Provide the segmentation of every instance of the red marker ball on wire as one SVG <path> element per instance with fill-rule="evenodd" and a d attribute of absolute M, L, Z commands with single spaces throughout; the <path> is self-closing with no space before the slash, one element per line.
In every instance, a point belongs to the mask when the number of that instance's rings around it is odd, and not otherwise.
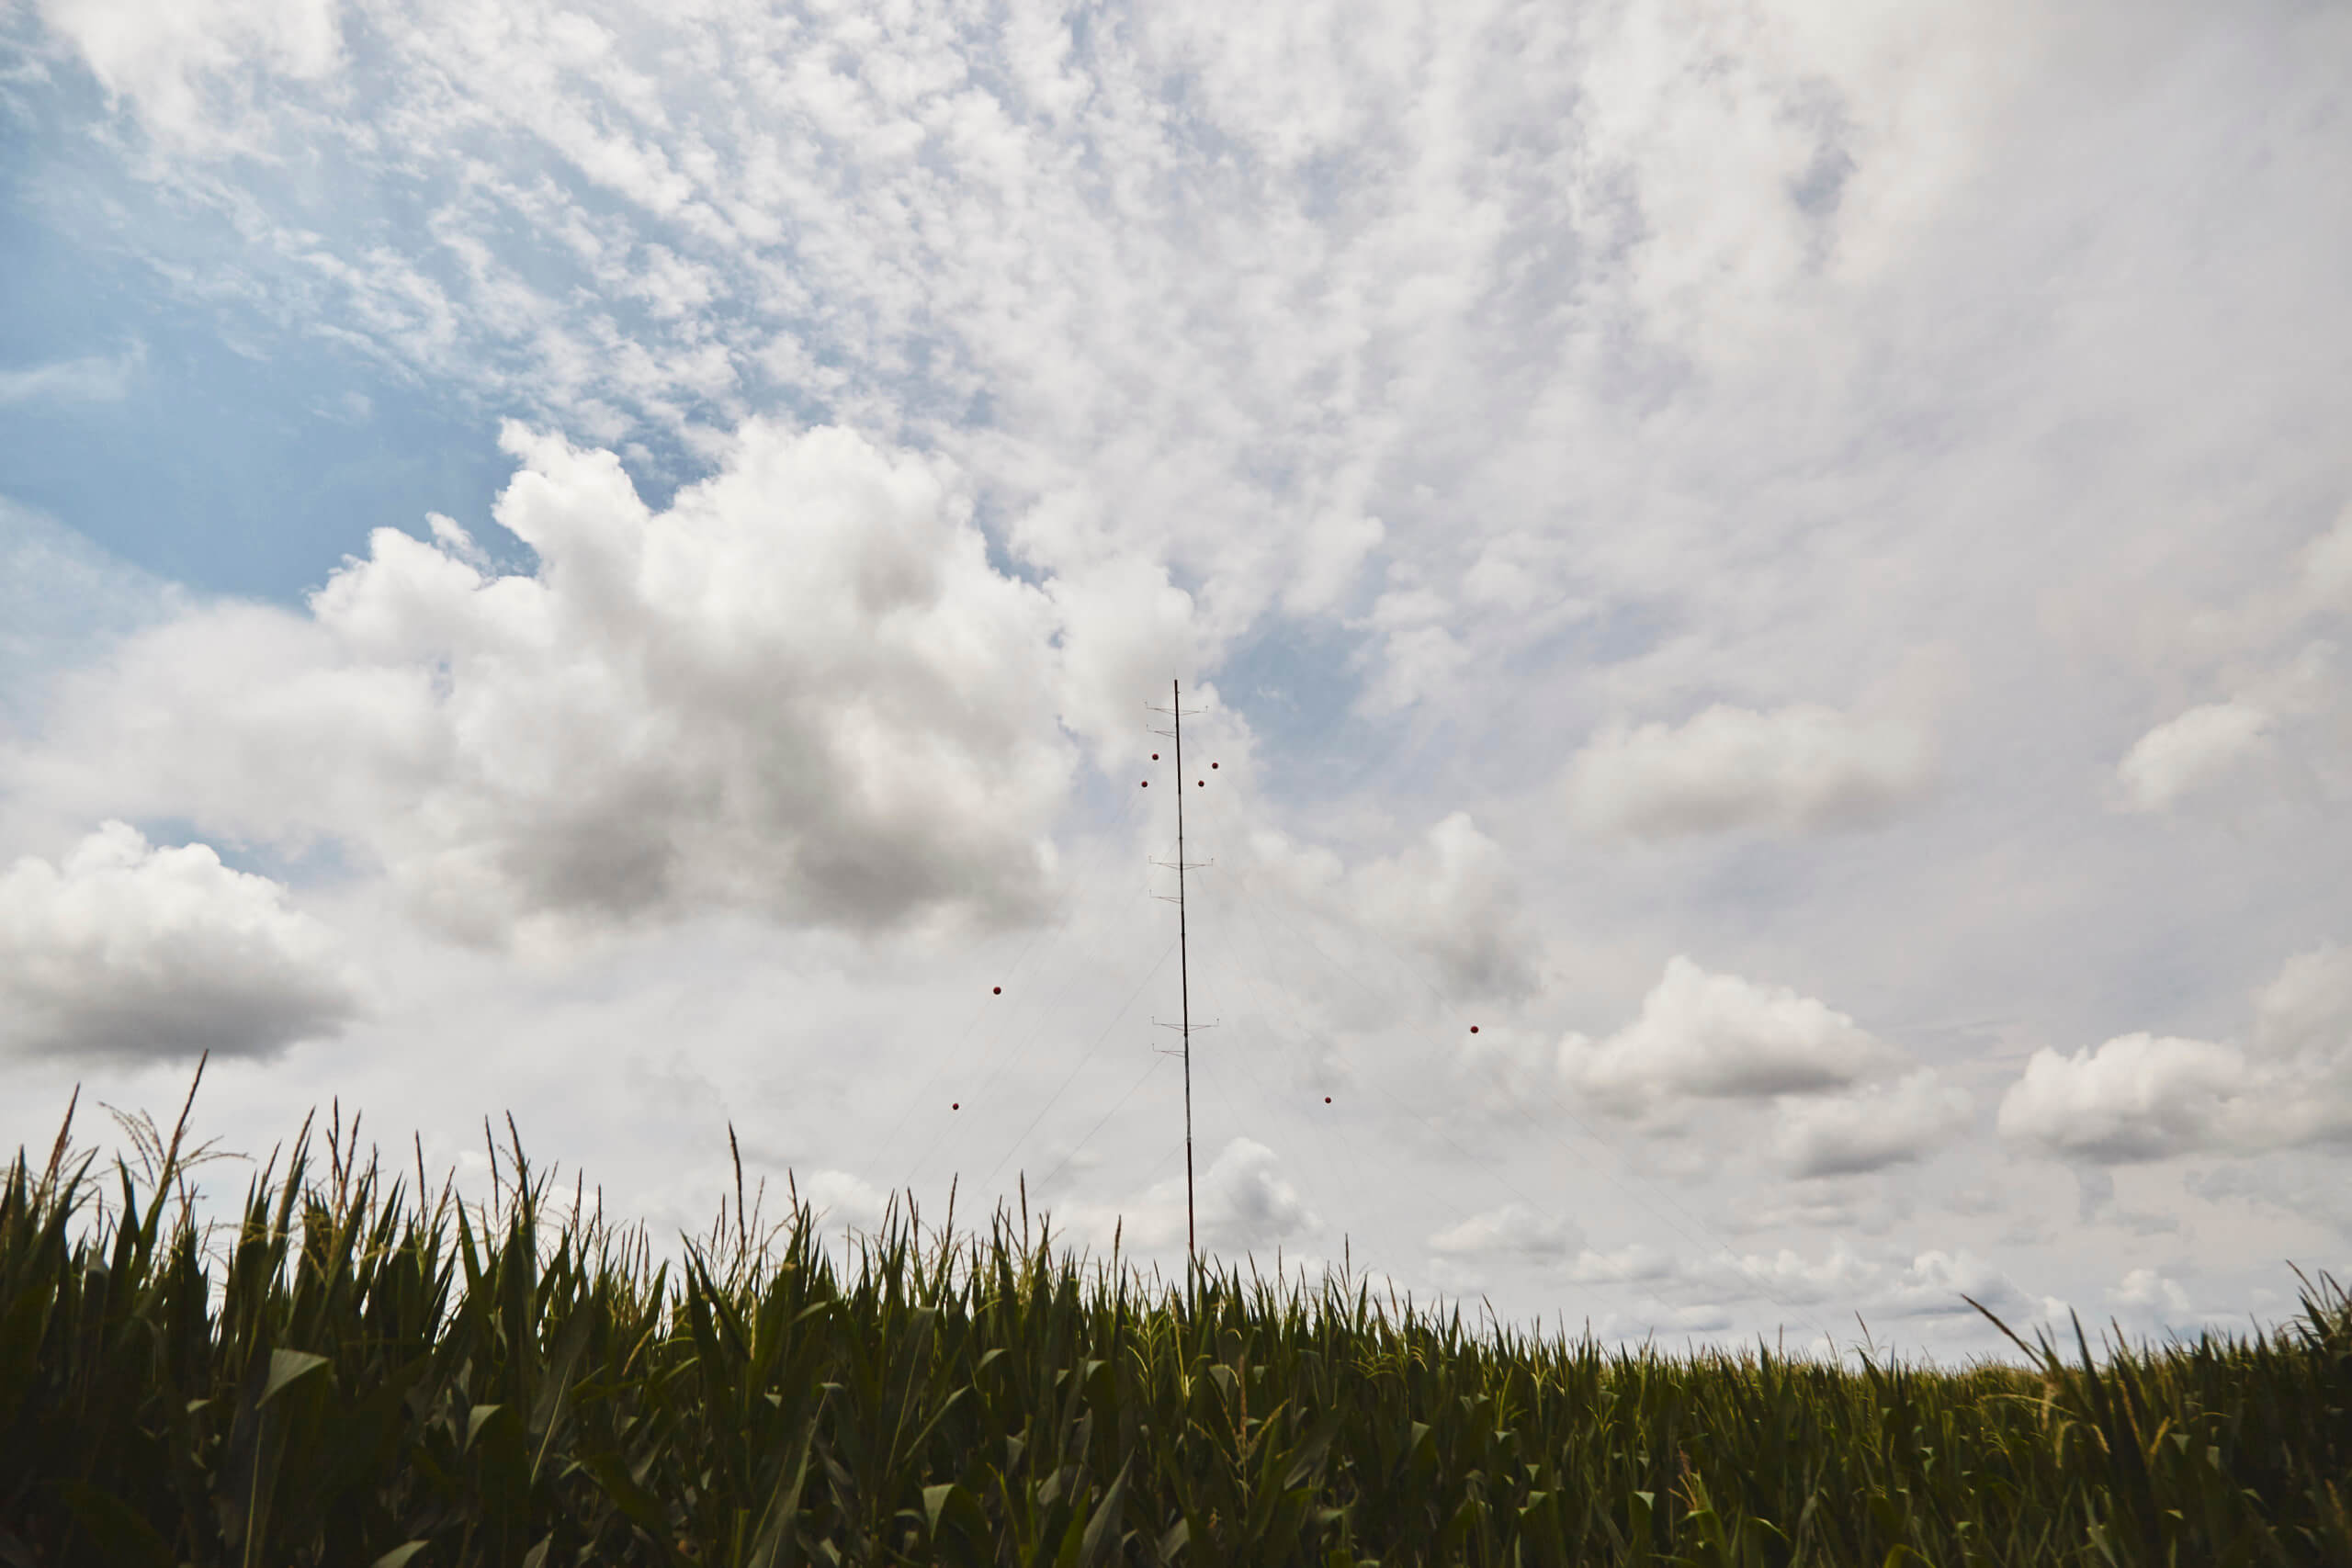
<path fill-rule="evenodd" d="M 992 994 L 1001 995 L 1002 987 L 1000 986 L 992 987 Z"/>
<path fill-rule="evenodd" d="M 951 1111 L 960 1111 L 960 1102 L 951 1102 Z"/>
<path fill-rule="evenodd" d="M 1331 1097 L 1326 1096 L 1324 1099 L 1324 1103 L 1328 1104 L 1331 1103 Z"/>
<path fill-rule="evenodd" d="M 1476 1034 L 1479 1032 L 1479 1026 L 1473 1024 L 1470 1028 L 1470 1032 Z"/>

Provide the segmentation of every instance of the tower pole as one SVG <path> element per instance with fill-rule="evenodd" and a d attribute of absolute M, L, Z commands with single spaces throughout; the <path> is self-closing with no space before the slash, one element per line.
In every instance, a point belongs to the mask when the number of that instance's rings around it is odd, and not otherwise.
<path fill-rule="evenodd" d="M 1188 1262 L 1197 1275 L 1197 1244 L 1195 1216 L 1192 1093 L 1189 1044 L 1189 975 L 1185 900 L 1185 861 L 1182 779 L 1182 775 L 1181 682 L 1171 681 L 1176 780 L 1178 840 L 1176 860 L 1179 876 L 1181 1034 L 1184 1079 Z"/>

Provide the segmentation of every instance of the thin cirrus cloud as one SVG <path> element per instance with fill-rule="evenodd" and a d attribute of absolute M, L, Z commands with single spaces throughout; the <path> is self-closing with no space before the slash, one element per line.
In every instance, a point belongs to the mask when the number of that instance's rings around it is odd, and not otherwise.
<path fill-rule="evenodd" d="M 510 426 L 505 442 L 521 465 L 495 515 L 537 554 L 529 574 L 498 574 L 447 519 L 430 544 L 388 529 L 312 597 L 306 615 L 234 603 L 199 609 L 130 638 L 107 662 L 61 688 L 47 745 L 20 762 L 25 786 L 87 809 L 182 816 L 212 829 L 292 843 L 328 838 L 375 857 L 426 922 L 470 941 L 497 943 L 551 922 L 625 921 L 691 907 L 749 907 L 790 922 L 877 928 L 936 914 L 1000 919 L 1035 907 L 1049 860 L 1045 837 L 1074 761 L 1057 719 L 1051 605 L 1043 591 L 997 573 L 958 500 L 933 466 L 842 432 L 750 425 L 722 471 L 657 513 L 639 498 L 616 458 Z"/>
<path fill-rule="evenodd" d="M 112 820 L 54 862 L 26 856 L 0 875 L 0 1052 L 120 1061 L 188 1058 L 200 1053 L 267 1055 L 298 1041 L 333 1036 L 363 1010 L 365 987 L 327 927 L 291 907 L 282 885 L 230 868 L 204 843 L 156 847 L 126 823 Z"/>
<path fill-rule="evenodd" d="M 1802 704 L 1764 711 L 1717 703 L 1677 727 L 1658 722 L 1606 728 L 1577 752 L 1569 764 L 1566 789 L 1572 819 L 1589 831 L 1639 838 L 1671 838 L 1758 826 L 1789 829 L 1850 829 L 1880 823 L 1924 793 L 1931 783 L 1932 750 L 1924 728 L 1905 721 L 1860 718 L 1817 704 Z"/>
<path fill-rule="evenodd" d="M 88 355 L 16 368 L 0 368 L 0 406 L 118 402 L 129 395 L 144 364 L 144 345 L 135 345 L 125 353 L 110 355 Z"/>
<path fill-rule="evenodd" d="M 128 0 L 37 0 L 36 10 L 57 37 L 69 41 L 110 98 L 127 104 L 151 135 L 175 150 L 214 155 L 254 145 L 255 92 L 275 81 L 319 81 L 343 62 L 337 0 L 183 0 L 162 7 Z"/>

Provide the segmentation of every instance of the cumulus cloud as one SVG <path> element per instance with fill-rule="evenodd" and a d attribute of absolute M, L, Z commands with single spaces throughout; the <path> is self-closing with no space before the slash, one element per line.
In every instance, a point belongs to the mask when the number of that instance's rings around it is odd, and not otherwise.
<path fill-rule="evenodd" d="M 1782 1169 L 1799 1179 L 1851 1176 L 1929 1158 L 1949 1145 L 1968 1125 L 1973 1100 L 1927 1066 L 1899 1074 L 1904 1056 L 1848 1016 L 1792 989 L 1708 972 L 1684 955 L 1673 958 L 1630 1024 L 1600 1040 L 1571 1032 L 1557 1050 L 1560 1077 L 1607 1111 L 1647 1120 L 1657 1130 L 1680 1130 L 1700 1103 L 1770 1104 L 1771 1151 Z"/>
<path fill-rule="evenodd" d="M 1975 1311 L 1963 1297 L 1971 1297 L 1996 1309 L 2014 1303 L 2039 1305 L 2046 1316 L 2052 1303 L 2031 1303 L 1996 1264 L 1962 1247 L 1949 1251 L 1934 1248 L 1916 1255 L 1905 1268 L 1884 1280 L 1868 1298 L 1865 1311 L 1895 1317 L 1968 1314 Z"/>
<path fill-rule="evenodd" d="M 796 1179 L 794 1186 L 798 1195 L 828 1227 L 869 1232 L 878 1229 L 888 1209 L 889 1195 L 858 1175 L 832 1168 L 821 1168 L 807 1176 Z"/>
<path fill-rule="evenodd" d="M 1803 1178 L 1857 1174 L 1923 1159 L 1937 1152 L 1966 1125 L 1973 1102 L 1965 1090 L 1943 1085 L 1934 1069 L 1921 1068 L 1890 1083 L 1863 1085 L 1839 1095 L 1813 1099 L 1787 1098 L 1779 1108 L 1775 1138 L 1776 1153 L 1792 1174 Z"/>
<path fill-rule="evenodd" d="M 2352 606 L 2352 507 L 2347 507 L 2328 529 L 2304 542 L 2288 570 L 2275 566 L 2266 579 L 2233 604 L 2202 609 L 2189 621 L 2188 644 L 2223 662 L 2233 677 L 2227 695 L 2186 708 L 2149 728 L 2128 748 L 2115 767 L 2118 804 L 2130 811 L 2163 813 L 2281 795 L 2309 801 L 2342 795 L 2352 784 L 2344 763 L 2352 720 L 2334 626 Z"/>
<path fill-rule="evenodd" d="M 1998 1123 L 2003 1137 L 2059 1156 L 2108 1164 L 2153 1160 L 2205 1145 L 2213 1134 L 2222 1108 L 2247 1088 L 2245 1055 L 2234 1046 L 2137 1032 L 2064 1056 L 2046 1048 L 2036 1052 L 2001 1102 Z"/>
<path fill-rule="evenodd" d="M 2129 806 L 2142 811 L 2162 811 L 2190 795 L 2205 792 L 2246 767 L 2267 752 L 2274 718 L 2267 711 L 2238 699 L 2194 706 L 2151 729 L 2135 742 L 2118 765 L 2117 776 Z"/>
<path fill-rule="evenodd" d="M 2294 955 L 2282 965 L 2278 974 L 2254 995 L 2253 1039 L 2265 1055 L 2285 1061 L 2325 1065 L 2352 1055 L 2352 947 L 2330 946 Z"/>
<path fill-rule="evenodd" d="M 1965 1247 L 1927 1249 L 1908 1256 L 1868 1256 L 1840 1239 L 1816 1260 L 1787 1247 L 1772 1255 L 1712 1258 L 1685 1270 L 1686 1288 L 1694 1295 L 1703 1292 L 1723 1296 L 1759 1292 L 1787 1306 L 1803 1307 L 1831 1303 L 1860 1313 L 1865 1320 L 1968 1316 L 1975 1312 L 1964 1296 L 1997 1309 L 2040 1309 L 2045 1316 L 2053 1303 L 2030 1299 L 1996 1263 Z"/>
<path fill-rule="evenodd" d="M 361 1009 L 361 986 L 327 928 L 289 906 L 286 888 L 266 878 L 229 869 L 206 844 L 155 848 L 128 824 L 110 820 L 57 863 L 25 857 L 0 876 L 0 1050 L 28 1054 L 145 1059 L 218 1055 L 263 1055 L 297 1041 L 334 1034 Z"/>
<path fill-rule="evenodd" d="M 1537 985 L 1534 932 L 1521 905 L 1521 893 L 1508 851 L 1479 829 L 1467 812 L 1454 812 L 1432 826 L 1421 839 L 1399 854 L 1360 866 L 1348 879 L 1349 902 L 1372 926 L 1409 942 L 1436 961 L 1450 991 L 1466 995 L 1524 996 Z"/>
<path fill-rule="evenodd" d="M 2206 1151 L 2244 1154 L 2344 1141 L 2352 1135 L 2352 948 L 2332 947 L 2296 956 L 2256 996 L 2254 1031 L 2245 1045 L 2134 1032 L 2065 1055 L 2047 1048 L 2037 1051 L 2002 1099 L 1997 1125 L 2005 1139 L 2041 1154 L 2092 1166 L 2141 1163 Z"/>
<path fill-rule="evenodd" d="M 1317 1229 L 1321 1223 L 1293 1183 L 1281 1174 L 1279 1158 L 1270 1147 L 1245 1137 L 1231 1139 L 1201 1178 L 1203 1240 L 1232 1251 L 1268 1247 Z"/>
<path fill-rule="evenodd" d="M 2298 574 L 2298 590 L 2307 608 L 2321 612 L 2352 609 L 2352 504 L 2347 504 L 2328 531 L 2311 541 L 2302 553 Z"/>
<path fill-rule="evenodd" d="M 1071 727 L 1093 739 L 1103 756 L 1130 756 L 1146 702 L 1166 705 L 1170 676 L 1198 668 L 1203 637 L 1195 622 L 1193 598 L 1172 583 L 1166 569 L 1137 555 L 1095 564 L 1052 580 L 1046 589 L 1059 613 L 1060 637 L 1068 671 L 1063 713 Z M 1213 694 L 1196 689 L 1186 693 L 1187 709 L 1210 703 Z"/>
<path fill-rule="evenodd" d="M 439 519 L 430 544 L 388 529 L 312 597 L 307 617 L 244 604 L 221 604 L 143 634 L 67 692 L 29 771 L 38 787 L 116 810 L 179 815 L 265 839 L 326 835 L 375 853 L 416 908 L 447 931 L 495 942 L 537 922 L 628 919 L 691 906 L 749 907 L 786 921 L 875 928 L 937 913 L 1001 917 L 1032 907 L 1051 864 L 1046 831 L 1074 761 L 1057 720 L 1052 608 L 1044 592 L 993 570 L 965 504 L 932 464 L 831 427 L 799 433 L 753 421 L 718 472 L 658 513 L 641 501 L 616 457 L 510 426 L 503 442 L 523 463 L 494 514 L 538 557 L 529 574 L 493 575 L 456 525 Z"/>
<path fill-rule="evenodd" d="M 1932 755 L 1925 730 L 1906 722 L 1861 719 L 1819 705 L 1800 704 L 1766 712 L 1718 704 L 1675 728 L 1658 722 L 1604 729 L 1572 759 L 1566 777 L 1571 817 L 1589 831 L 1660 839 L 1756 825 L 1801 829 L 1858 827 L 1881 821 L 1928 787 Z"/>
<path fill-rule="evenodd" d="M 1562 1259 L 1583 1247 L 1582 1232 L 1564 1219 L 1544 1215 L 1513 1201 L 1493 1210 L 1474 1214 L 1428 1237 L 1428 1247 L 1439 1255 L 1466 1257 L 1512 1256 L 1533 1258 Z"/>
<path fill-rule="evenodd" d="M 1759 1296 L 1799 1314 L 1826 1306 L 1860 1314 L 1866 1325 L 1883 1319 L 1967 1318 L 1975 1313 L 1966 1296 L 2017 1317 L 2019 1314 L 2046 1316 L 2063 1304 L 2028 1297 L 1995 1262 L 1964 1247 L 1926 1249 L 1908 1255 L 1864 1254 L 1840 1237 L 1816 1258 L 1787 1247 L 1770 1254 L 1713 1254 L 1687 1260 L 1657 1276 L 1661 1294 L 1692 1311 Z"/>
<path fill-rule="evenodd" d="M 2180 1284 L 2154 1269 L 2143 1267 L 2128 1271 L 2119 1285 L 2108 1291 L 2109 1299 L 2120 1308 L 2143 1309 L 2164 1308 L 2176 1314 L 2185 1314 L 2192 1311 L 2190 1299 Z"/>
<path fill-rule="evenodd" d="M 2196 705 L 2153 728 L 2133 743 L 2118 764 L 2116 777 L 2124 807 L 2143 812 L 2164 812 L 2261 787 L 2275 795 L 2282 782 L 2305 796 L 2341 788 L 2346 716 L 2336 644 L 2324 637 L 2309 640 L 2294 656 L 2262 672 L 2228 699 Z M 2267 614 L 2285 619 L 2292 607 L 2277 594 L 2259 601 Z M 2306 582 L 2314 575 L 2308 563 L 2322 561 L 2333 545 L 2333 535 L 2308 552 Z"/>
<path fill-rule="evenodd" d="M 1283 1174 L 1281 1158 L 1272 1148 L 1249 1137 L 1232 1137 L 1199 1175 L 1195 1197 L 1201 1246 L 1233 1255 L 1272 1247 L 1318 1230 L 1322 1222 L 1293 1182 Z M 1116 1229 L 1134 1246 L 1182 1248 L 1186 1239 L 1185 1179 L 1181 1174 L 1152 1185 L 1125 1205 L 1070 1204 L 1057 1213 L 1097 1245 L 1108 1245 Z"/>
<path fill-rule="evenodd" d="M 1680 1270 L 1675 1257 L 1662 1249 L 1642 1243 L 1634 1243 L 1606 1251 L 1582 1248 L 1567 1270 L 1570 1280 L 1582 1283 L 1627 1283 L 1663 1280 L 1676 1276 Z"/>
<path fill-rule="evenodd" d="M 1670 959 L 1658 984 L 1645 997 L 1636 1020 L 1601 1041 L 1571 1032 L 1557 1054 L 1562 1076 L 1606 1107 L 1630 1112 L 1690 1100 L 1756 1100 L 1845 1089 L 1883 1071 L 1896 1059 L 1893 1052 L 1848 1016 L 1788 987 L 1758 984 L 1733 975 L 1711 974 L 1684 955 Z"/>

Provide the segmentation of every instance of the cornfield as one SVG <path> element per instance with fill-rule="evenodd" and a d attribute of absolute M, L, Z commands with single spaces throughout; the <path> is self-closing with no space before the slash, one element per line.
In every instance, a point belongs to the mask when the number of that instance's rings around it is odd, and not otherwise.
<path fill-rule="evenodd" d="M 1864 1354 L 1856 1367 L 1756 1350 L 1668 1356 L 1485 1323 L 1380 1296 L 1360 1280 L 1281 1280 L 1218 1267 L 1174 1282 L 1057 1244 L 1049 1226 L 1003 1210 L 967 1235 L 902 1209 L 836 1258 L 797 1198 L 768 1225 L 736 1194 L 673 1264 L 504 1149 L 499 1199 L 469 1208 L 376 1162 L 338 1124 L 262 1172 L 227 1221 L 199 1222 L 177 1133 L 104 1172 L 61 1140 L 45 1166 L 19 1152 L 0 1197 L 0 1563 L 452 1568 L 461 1564 L 2352 1564 L 2352 1300 L 2323 1275 L 2286 1329 L 2155 1346 L 2019 1343 L 2022 1363 L 1934 1369 Z"/>

